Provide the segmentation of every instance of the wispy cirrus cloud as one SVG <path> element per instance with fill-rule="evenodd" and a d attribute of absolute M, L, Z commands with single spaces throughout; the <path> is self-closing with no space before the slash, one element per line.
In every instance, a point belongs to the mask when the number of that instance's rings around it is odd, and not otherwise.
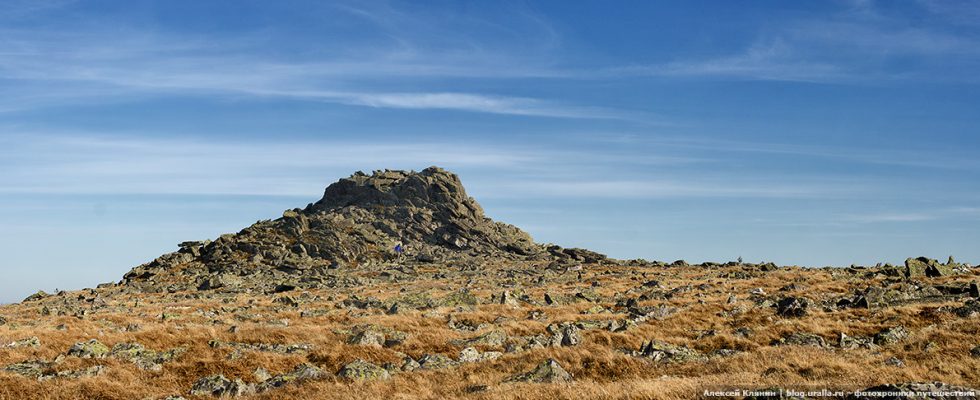
<path fill-rule="evenodd" d="M 867 183 L 821 177 L 780 176 L 744 177 L 716 168 L 706 168 L 704 159 L 666 151 L 659 153 L 639 148 L 606 157 L 595 156 L 588 148 L 577 150 L 464 142 L 412 140 L 409 144 L 377 138 L 354 140 L 280 141 L 256 140 L 245 142 L 183 138 L 154 138 L 96 135 L 75 133 L 70 135 L 30 134 L 0 136 L 0 165 L 6 173 L 0 179 L 0 193 L 41 194 L 159 194 L 307 196 L 318 193 L 326 183 L 355 169 L 369 170 L 378 166 L 407 169 L 420 169 L 435 164 L 469 175 L 468 186 L 480 198 L 607 198 L 630 199 L 686 198 L 835 198 L 859 196 L 872 186 Z M 657 166 L 664 172 L 655 177 L 621 173 Z"/>
<path fill-rule="evenodd" d="M 779 41 L 773 43 L 757 44 L 751 47 L 743 53 L 699 60 L 676 61 L 658 65 L 639 65 L 611 68 L 604 73 L 643 76 L 680 77 L 714 77 L 781 81 L 818 82 L 847 79 L 849 73 L 841 66 L 825 61 L 812 61 L 797 57 L 786 43 Z"/>
<path fill-rule="evenodd" d="M 632 117 L 626 113 L 601 107 L 573 105 L 551 100 L 495 94 L 446 91 L 393 91 L 385 86 L 393 86 L 401 78 L 452 77 L 492 77 L 499 79 L 525 75 L 514 71 L 495 75 L 453 64 L 441 65 L 420 63 L 415 61 L 353 60 L 298 62 L 283 62 L 233 56 L 219 57 L 201 54 L 208 48 L 188 48 L 184 45 L 148 44 L 146 40 L 138 40 L 128 44 L 122 43 L 109 52 L 80 45 L 78 49 L 31 49 L 26 44 L 20 49 L 0 53 L 0 72 L 19 89 L 17 95 L 0 101 L 0 110 L 14 111 L 51 105 L 106 101 L 162 95 L 275 97 L 379 108 L 448 110 L 543 117 L 628 119 Z M 157 48 L 157 52 L 148 52 L 145 48 Z M 364 85 L 373 78 L 376 82 Z"/>
<path fill-rule="evenodd" d="M 922 0 L 920 9 L 937 21 L 929 24 L 917 24 L 906 14 L 895 16 L 884 12 L 872 1 L 856 2 L 853 7 L 843 9 L 834 15 L 774 22 L 741 51 L 697 59 L 683 59 L 665 63 L 615 67 L 602 71 L 610 75 L 696 78 L 700 77 L 821 83 L 867 84 L 894 81 L 948 81 L 976 83 L 974 71 L 980 66 L 980 33 L 972 29 L 947 29 L 950 23 L 970 19 L 963 16 L 980 13 L 975 4 L 935 2 Z"/>
<path fill-rule="evenodd" d="M 562 77 L 567 74 L 551 67 L 541 53 L 553 40 L 554 31 L 542 20 L 518 7 L 513 13 L 520 22 L 511 27 L 493 24 L 481 18 L 449 18 L 392 8 L 383 3 L 347 5 L 341 3 L 314 8 L 311 12 L 337 24 L 337 10 L 353 18 L 365 20 L 374 36 L 369 39 L 352 39 L 353 43 L 308 43 L 288 57 L 267 50 L 283 40 L 261 30 L 232 36 L 197 36 L 178 34 L 150 27 L 116 26 L 109 28 L 82 23 L 72 29 L 56 30 L 27 27 L 0 29 L 0 79 L 16 94 L 0 100 L 0 111 L 14 112 L 54 105 L 122 101 L 155 96 L 206 96 L 210 98 L 282 98 L 367 107 L 423 110 L 430 109 L 527 116 L 570 118 L 634 119 L 641 117 L 595 105 L 568 104 L 561 100 L 472 89 L 446 84 L 445 80 L 494 80 Z M 471 31 L 484 31 L 480 38 L 452 32 L 443 20 L 468 25 Z M 530 32 L 545 32 L 542 40 L 500 41 L 500 37 L 528 38 Z"/>

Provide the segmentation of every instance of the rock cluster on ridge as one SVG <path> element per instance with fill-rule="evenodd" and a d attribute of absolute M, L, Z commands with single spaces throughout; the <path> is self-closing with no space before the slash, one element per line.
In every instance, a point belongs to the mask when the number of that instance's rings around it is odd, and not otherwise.
<path fill-rule="evenodd" d="M 457 175 L 437 167 L 431 167 L 419 172 L 393 171 L 377 171 L 370 175 L 358 172 L 327 187 L 322 198 L 303 209 L 286 210 L 279 219 L 258 222 L 236 234 L 223 235 L 214 241 L 180 243 L 179 251 L 164 255 L 127 273 L 124 277 L 123 284 L 145 291 L 230 288 L 241 287 L 271 289 L 283 282 L 305 287 L 320 286 L 331 277 L 330 270 L 388 263 L 405 265 L 424 263 L 478 265 L 489 260 L 543 261 L 562 264 L 601 262 L 606 256 L 589 251 L 535 243 L 529 234 L 512 225 L 496 222 L 485 216 L 479 204 L 467 194 Z"/>

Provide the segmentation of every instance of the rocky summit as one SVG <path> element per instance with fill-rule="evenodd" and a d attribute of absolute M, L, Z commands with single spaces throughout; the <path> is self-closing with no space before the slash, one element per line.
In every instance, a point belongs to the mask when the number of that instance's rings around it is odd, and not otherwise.
<path fill-rule="evenodd" d="M 252 289 L 271 291 L 285 287 L 314 288 L 337 284 L 331 270 L 394 263 L 402 265 L 441 264 L 473 267 L 489 261 L 545 261 L 558 264 L 593 263 L 606 259 L 604 255 L 581 249 L 565 249 L 558 246 L 537 244 L 527 233 L 512 225 L 493 221 L 485 215 L 480 205 L 467 195 L 458 175 L 437 167 L 430 167 L 420 172 L 391 170 L 377 171 L 370 175 L 358 172 L 327 187 L 321 199 L 301 209 L 285 210 L 281 218 L 258 222 L 237 233 L 224 235 L 213 241 L 192 241 L 181 243 L 178 251 L 164 255 L 127 273 L 123 282 L 127 287 L 146 292 L 178 291 L 193 288 L 204 290 L 222 289 L 229 290 Z"/>
<path fill-rule="evenodd" d="M 969 263 L 923 257 L 906 258 L 905 264 L 816 268 L 733 261 L 695 263 L 612 259 L 591 251 L 537 243 L 519 228 L 489 219 L 453 173 L 434 167 L 419 172 L 385 171 L 357 173 L 328 186 L 320 200 L 212 241 L 183 242 L 176 251 L 134 268 L 119 282 L 76 291 L 37 292 L 18 304 L 0 306 L 0 399 L 147 399 L 151 400 L 453 398 L 484 399 L 608 399 L 768 398 L 805 399 L 935 398 L 977 399 L 980 383 L 980 270 Z"/>

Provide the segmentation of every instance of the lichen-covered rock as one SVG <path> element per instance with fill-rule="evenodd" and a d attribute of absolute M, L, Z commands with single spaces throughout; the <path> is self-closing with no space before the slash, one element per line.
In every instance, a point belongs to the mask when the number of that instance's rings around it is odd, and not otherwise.
<path fill-rule="evenodd" d="M 208 377 L 202 378 L 195 382 L 189 393 L 195 396 L 212 396 L 221 397 L 225 396 L 236 397 L 251 394 L 255 392 L 254 386 L 247 384 L 242 381 L 237 379 L 233 381 L 222 375 L 214 375 Z"/>
<path fill-rule="evenodd" d="M 355 380 L 385 380 L 390 378 L 390 374 L 386 369 L 371 363 L 359 359 L 347 364 L 339 371 L 337 375 L 343 378 Z"/>
<path fill-rule="evenodd" d="M 355 326 L 349 330 L 338 331 L 338 333 L 347 334 L 349 344 L 374 346 L 381 347 L 388 347 L 395 346 L 402 343 L 408 338 L 408 334 L 404 332 L 395 330 L 388 327 L 372 324 L 362 324 Z"/>
<path fill-rule="evenodd" d="M 370 345 L 379 347 L 383 347 L 385 342 L 385 334 L 379 330 L 371 329 L 366 329 L 354 334 L 347 343 L 358 345 Z"/>
<path fill-rule="evenodd" d="M 29 296 L 22 301 L 24 302 L 32 302 L 40 300 L 51 296 L 51 295 L 42 290 L 35 293 Z"/>
<path fill-rule="evenodd" d="M 35 336 L 32 337 L 18 340 L 14 342 L 1 346 L 0 348 L 6 347 L 7 348 L 21 348 L 28 347 L 39 348 L 41 345 L 40 339 Z"/>
<path fill-rule="evenodd" d="M 421 368 L 421 365 L 414 359 L 410 357 L 405 356 L 402 361 L 400 368 L 401 371 L 409 372 Z"/>
<path fill-rule="evenodd" d="M 480 303 L 478 297 L 466 290 L 459 290 L 448 295 L 440 300 L 439 305 L 448 307 L 467 306 L 474 306 Z"/>
<path fill-rule="evenodd" d="M 471 347 L 465 347 L 460 353 L 458 360 L 461 363 L 479 362 L 493 360 L 499 358 L 503 353 L 495 351 L 484 352 L 482 353 L 475 348 Z"/>
<path fill-rule="evenodd" d="M 863 348 L 870 349 L 875 348 L 876 345 L 874 343 L 873 338 L 866 337 L 852 336 L 847 335 L 841 331 L 839 338 L 839 347 L 845 349 L 852 349 Z"/>
<path fill-rule="evenodd" d="M 935 277 L 952 275 L 954 272 L 955 263 L 951 264 L 940 264 L 937 260 L 924 257 L 908 258 L 905 262 L 905 275 L 907 278 L 924 277 Z"/>
<path fill-rule="evenodd" d="M 569 382 L 573 380 L 573 376 L 569 373 L 554 359 L 549 359 L 540 364 L 534 369 L 528 372 L 511 376 L 504 382 L 518 382 L 541 383 L 558 383 Z"/>
<path fill-rule="evenodd" d="M 217 340 L 212 340 L 207 343 L 211 348 L 231 348 L 237 351 L 251 351 L 266 352 L 282 354 L 292 354 L 308 352 L 314 347 L 310 344 L 301 343 L 291 344 L 277 344 L 224 342 Z"/>
<path fill-rule="evenodd" d="M 772 342 L 771 345 L 794 345 L 798 346 L 827 347 L 826 340 L 822 337 L 813 333 L 801 332 L 793 332 L 795 333 L 786 334 L 781 338 Z"/>
<path fill-rule="evenodd" d="M 43 381 L 62 378 L 69 379 L 73 379 L 96 376 L 102 373 L 104 367 L 100 365 L 93 366 L 81 369 L 56 371 L 54 368 L 57 362 L 36 359 L 8 365 L 3 369 L 4 371 Z"/>
<path fill-rule="evenodd" d="M 105 367 L 101 365 L 96 365 L 87 368 L 61 371 L 43 375 L 38 379 L 41 381 L 63 378 L 68 379 L 74 379 L 92 377 L 100 375 L 105 369 Z"/>
<path fill-rule="evenodd" d="M 43 360 L 30 360 L 8 365 L 3 369 L 5 371 L 36 379 L 41 377 L 45 372 L 50 370 L 54 363 Z"/>
<path fill-rule="evenodd" d="M 77 343 L 70 348 L 67 353 L 69 356 L 73 356 L 81 358 L 104 358 L 110 353 L 110 349 L 105 345 L 95 339 L 92 339 L 86 342 L 81 342 Z"/>
<path fill-rule="evenodd" d="M 264 391 L 284 386 L 288 384 L 310 380 L 318 379 L 324 376 L 324 373 L 321 369 L 309 364 L 300 364 L 290 372 L 262 379 L 262 383 L 257 388 L 258 391 Z"/>
<path fill-rule="evenodd" d="M 486 333 L 467 339 L 452 341 L 453 344 L 464 346 L 474 346 L 481 345 L 495 347 L 503 346 L 507 339 L 507 335 L 506 332 L 500 329 L 495 329 Z"/>
<path fill-rule="evenodd" d="M 140 369 L 152 371 L 161 371 L 164 364 L 183 354 L 184 350 L 179 348 L 160 352 L 148 349 L 138 343 L 119 343 L 111 349 L 109 355 L 115 358 L 131 361 Z"/>
<path fill-rule="evenodd" d="M 873 341 L 877 345 L 881 345 L 881 346 L 894 344 L 903 340 L 909 336 L 908 330 L 902 326 L 897 326 L 895 327 L 887 328 L 874 335 Z"/>
<path fill-rule="evenodd" d="M 554 347 L 565 346 L 574 346 L 579 344 L 582 340 L 581 333 L 580 334 L 581 329 L 574 323 L 563 323 L 561 324 L 552 324 L 547 327 L 546 330 L 549 335 L 549 345 Z"/>
<path fill-rule="evenodd" d="M 494 296 L 494 302 L 499 304 L 511 306 L 518 306 L 519 304 L 516 296 L 509 290 L 505 290 L 499 294 Z"/>
<path fill-rule="evenodd" d="M 440 369 L 456 367 L 458 363 L 445 355 L 439 354 L 424 354 L 418 361 L 421 369 Z"/>
<path fill-rule="evenodd" d="M 704 356 L 695 350 L 682 346 L 676 346 L 663 342 L 652 340 L 643 344 L 635 354 L 638 356 L 649 358 L 655 361 L 670 362 L 675 363 L 697 361 L 705 359 Z"/>

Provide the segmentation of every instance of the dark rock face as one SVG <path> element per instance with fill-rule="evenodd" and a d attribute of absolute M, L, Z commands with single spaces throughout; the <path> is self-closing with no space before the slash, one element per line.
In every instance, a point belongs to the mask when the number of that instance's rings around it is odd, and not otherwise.
<path fill-rule="evenodd" d="M 804 298 L 789 297 L 781 300 L 777 303 L 777 314 L 786 317 L 802 317 L 807 314 L 810 303 L 808 299 Z"/>
<path fill-rule="evenodd" d="M 193 289 L 204 290 L 253 290 L 272 291 L 277 287 L 311 287 L 321 285 L 330 280 L 331 270 L 387 263 L 455 263 L 477 265 L 486 260 L 544 261 L 567 265 L 602 262 L 606 256 L 589 251 L 536 244 L 529 235 L 516 227 L 488 219 L 479 204 L 467 195 L 457 175 L 435 166 L 419 172 L 393 171 L 377 171 L 370 175 L 358 172 L 327 187 L 322 199 L 302 209 L 286 210 L 280 219 L 259 222 L 235 234 L 223 235 L 214 241 L 182 242 L 177 252 L 167 254 L 134 269 L 124 276 L 124 283 L 138 290 L 155 292 Z"/>

